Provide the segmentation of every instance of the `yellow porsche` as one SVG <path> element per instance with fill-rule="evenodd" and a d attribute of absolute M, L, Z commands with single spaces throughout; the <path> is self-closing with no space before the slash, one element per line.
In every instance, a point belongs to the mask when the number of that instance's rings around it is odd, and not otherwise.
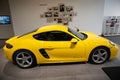
<path fill-rule="evenodd" d="M 27 34 L 20 36 L 16 36 L 7 40 L 5 45 L 3 49 L 4 51 L 5 56 L 12 62 L 13 62 L 17 65 L 22 68 L 28 68 L 32 67 L 37 64 L 55 63 L 59 63 L 78 62 L 88 62 L 96 64 L 101 64 L 105 62 L 110 59 L 114 59 L 117 55 L 118 51 L 118 46 L 114 43 L 111 41 L 101 37 L 91 32 L 85 32 L 79 31 L 63 25 L 49 25 L 47 26 L 41 27 L 38 29 Z"/>

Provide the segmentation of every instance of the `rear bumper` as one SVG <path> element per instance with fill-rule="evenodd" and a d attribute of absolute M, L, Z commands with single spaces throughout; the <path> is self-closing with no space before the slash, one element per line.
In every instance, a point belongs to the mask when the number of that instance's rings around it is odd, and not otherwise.
<path fill-rule="evenodd" d="M 13 50 L 6 48 L 6 46 L 4 46 L 3 49 L 5 57 L 10 61 L 13 62 L 12 55 L 13 57 Z"/>

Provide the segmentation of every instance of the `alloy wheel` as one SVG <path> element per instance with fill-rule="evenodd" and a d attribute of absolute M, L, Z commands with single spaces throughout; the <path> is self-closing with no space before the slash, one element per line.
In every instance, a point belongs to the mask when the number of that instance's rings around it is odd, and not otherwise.
<path fill-rule="evenodd" d="M 108 51 L 105 49 L 99 48 L 95 50 L 92 55 L 92 61 L 97 64 L 103 63 L 107 60 L 108 56 Z"/>
<path fill-rule="evenodd" d="M 31 66 L 33 62 L 33 58 L 32 57 L 28 52 L 19 52 L 16 56 L 16 63 L 21 67 L 25 68 L 26 67 L 30 67 Z"/>

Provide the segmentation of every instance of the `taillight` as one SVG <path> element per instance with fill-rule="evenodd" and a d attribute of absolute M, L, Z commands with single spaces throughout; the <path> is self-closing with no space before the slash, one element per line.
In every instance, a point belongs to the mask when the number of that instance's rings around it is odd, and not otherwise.
<path fill-rule="evenodd" d="M 13 46 L 10 44 L 6 43 L 6 47 L 9 49 L 11 49 Z"/>

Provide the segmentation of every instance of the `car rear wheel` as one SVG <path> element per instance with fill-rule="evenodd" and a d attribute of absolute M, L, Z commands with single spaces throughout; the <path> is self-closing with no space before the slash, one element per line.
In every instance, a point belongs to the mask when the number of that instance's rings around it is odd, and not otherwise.
<path fill-rule="evenodd" d="M 28 68 L 32 67 L 36 64 L 36 60 L 35 57 L 32 52 L 25 50 L 20 50 L 16 52 L 13 57 L 14 62 L 20 67 L 23 68 Z"/>
<path fill-rule="evenodd" d="M 90 63 L 98 64 L 102 64 L 102 63 L 106 62 L 106 61 L 109 57 L 109 52 L 106 48 L 102 47 L 101 47 L 94 49 L 91 54 L 89 59 Z"/>

